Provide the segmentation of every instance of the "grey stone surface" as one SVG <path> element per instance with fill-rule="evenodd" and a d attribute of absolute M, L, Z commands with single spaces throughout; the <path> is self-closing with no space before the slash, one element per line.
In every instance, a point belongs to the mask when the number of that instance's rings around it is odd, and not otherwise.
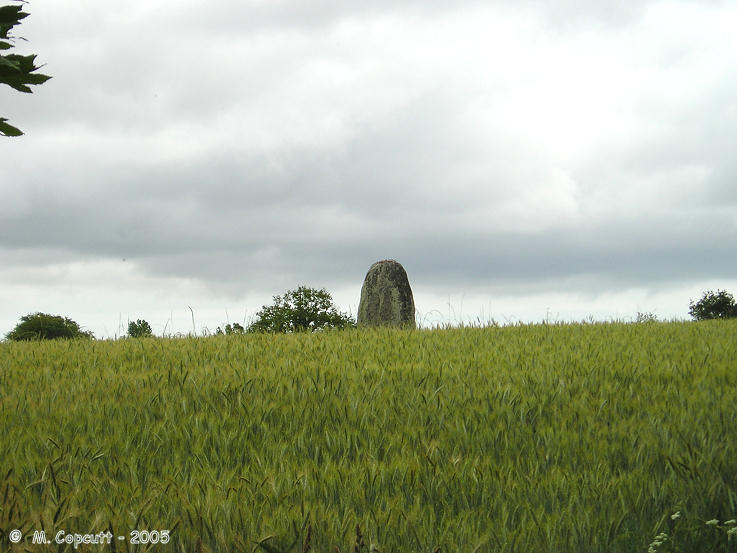
<path fill-rule="evenodd" d="M 415 309 L 413 295 L 405 269 L 396 260 L 383 260 L 375 263 L 370 267 L 363 283 L 357 317 L 357 325 L 362 326 L 378 326 L 389 325 L 416 328 L 415 315 Z"/>

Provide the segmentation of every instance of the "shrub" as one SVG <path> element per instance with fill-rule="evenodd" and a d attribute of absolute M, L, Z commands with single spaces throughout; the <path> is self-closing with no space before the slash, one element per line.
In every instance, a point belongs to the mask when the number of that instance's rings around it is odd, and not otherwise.
<path fill-rule="evenodd" d="M 638 310 L 635 321 L 637 323 L 644 323 L 657 322 L 658 320 L 657 316 L 651 312 L 639 312 Z"/>
<path fill-rule="evenodd" d="M 233 325 L 227 323 L 224 330 L 218 326 L 216 330 L 216 335 L 222 335 L 241 334 L 245 333 L 244 327 L 238 323 L 234 323 Z"/>
<path fill-rule="evenodd" d="M 733 318 L 737 317 L 737 307 L 733 296 L 725 290 L 718 290 L 717 292 L 709 291 L 705 292 L 701 300 L 695 303 L 690 301 L 689 313 L 693 319 L 697 320 L 718 319 Z"/>
<path fill-rule="evenodd" d="M 41 340 L 63 338 L 93 338 L 93 334 L 88 331 L 82 331 L 76 322 L 68 318 L 57 315 L 51 315 L 38 312 L 21 317 L 20 322 L 13 330 L 6 334 L 6 339 L 15 341 L 34 340 Z"/>
<path fill-rule="evenodd" d="M 300 286 L 296 291 L 288 291 L 282 296 L 274 296 L 274 304 L 270 306 L 264 306 L 257 314 L 256 319 L 249 327 L 248 332 L 288 332 L 313 331 L 328 328 L 342 328 L 355 326 L 355 322 L 349 315 L 339 312 L 333 304 L 332 296 L 324 289 L 317 289 Z"/>
<path fill-rule="evenodd" d="M 133 338 L 148 337 L 152 337 L 152 330 L 148 322 L 144 320 L 138 319 L 136 322 L 130 321 L 128 327 L 128 335 Z"/>

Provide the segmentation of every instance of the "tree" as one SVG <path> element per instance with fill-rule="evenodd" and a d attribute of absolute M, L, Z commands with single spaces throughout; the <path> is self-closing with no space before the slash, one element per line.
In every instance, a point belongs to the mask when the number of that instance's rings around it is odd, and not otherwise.
<path fill-rule="evenodd" d="M 264 306 L 257 314 L 257 319 L 249 327 L 249 332 L 288 332 L 313 331 L 328 328 L 342 328 L 356 326 L 353 320 L 348 314 L 340 313 L 334 305 L 331 295 L 324 289 L 317 289 L 301 286 L 295 291 L 288 291 L 282 296 L 274 296 L 274 304 L 270 306 Z"/>
<path fill-rule="evenodd" d="M 6 84 L 16 90 L 25 93 L 33 93 L 29 85 L 39 85 L 44 83 L 52 77 L 35 72 L 41 67 L 35 65 L 36 54 L 24 56 L 16 54 L 0 55 L 0 83 Z M 11 30 L 30 14 L 22 11 L 22 5 L 5 5 L 0 7 L 0 50 L 8 50 L 14 47 L 13 43 L 17 38 L 10 34 Z M 0 136 L 19 136 L 23 134 L 19 129 L 8 124 L 6 118 L 0 117 Z M 14 0 L 23 4 L 26 0 Z"/>
<path fill-rule="evenodd" d="M 76 322 L 68 318 L 57 315 L 51 315 L 38 312 L 21 317 L 21 322 L 11 331 L 6 336 L 7 339 L 17 341 L 40 340 L 63 338 L 71 339 L 74 338 L 93 338 L 92 332 L 86 331 L 82 331 Z"/>
<path fill-rule="evenodd" d="M 144 320 L 138 319 L 136 322 L 130 321 L 128 327 L 128 335 L 133 338 L 146 337 L 152 337 L 152 330 L 148 322 Z"/>
<path fill-rule="evenodd" d="M 732 295 L 725 290 L 717 290 L 717 292 L 710 291 L 706 291 L 701 300 L 695 303 L 690 300 L 689 314 L 696 320 L 719 319 L 733 318 L 737 317 L 737 305 Z"/>

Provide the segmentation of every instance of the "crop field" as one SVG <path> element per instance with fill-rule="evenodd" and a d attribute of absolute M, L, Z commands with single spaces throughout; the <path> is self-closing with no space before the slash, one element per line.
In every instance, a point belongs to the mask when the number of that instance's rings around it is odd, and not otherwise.
<path fill-rule="evenodd" d="M 0 551 L 75 551 L 74 540 L 110 532 L 111 544 L 77 543 L 76 551 L 277 552 L 544 552 L 626 553 L 654 551 L 715 552 L 737 551 L 733 517 L 737 519 L 737 320 L 708 322 L 557 324 L 427 330 L 353 330 L 291 335 L 238 335 L 168 339 L 85 340 L 0 344 Z M 31 542 L 44 531 L 47 545 Z M 23 539 L 11 544 L 12 530 Z"/>

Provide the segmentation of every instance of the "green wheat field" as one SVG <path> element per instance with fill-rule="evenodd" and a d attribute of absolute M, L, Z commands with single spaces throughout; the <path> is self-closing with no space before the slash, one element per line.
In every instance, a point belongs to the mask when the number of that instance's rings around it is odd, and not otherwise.
<path fill-rule="evenodd" d="M 207 337 L 0 343 L 0 551 L 75 551 L 73 544 L 55 542 L 55 537 L 111 531 L 111 545 L 79 544 L 76 551 L 277 552 L 531 552 L 737 552 L 733 520 L 737 515 L 737 320 L 694 322 L 547 324 L 426 330 L 366 329 L 287 335 L 232 335 Z M 32 543 L 32 536 L 43 529 L 49 544 Z M 8 536 L 18 529 L 24 538 L 14 545 Z M 133 532 L 143 544 L 130 543 Z"/>

